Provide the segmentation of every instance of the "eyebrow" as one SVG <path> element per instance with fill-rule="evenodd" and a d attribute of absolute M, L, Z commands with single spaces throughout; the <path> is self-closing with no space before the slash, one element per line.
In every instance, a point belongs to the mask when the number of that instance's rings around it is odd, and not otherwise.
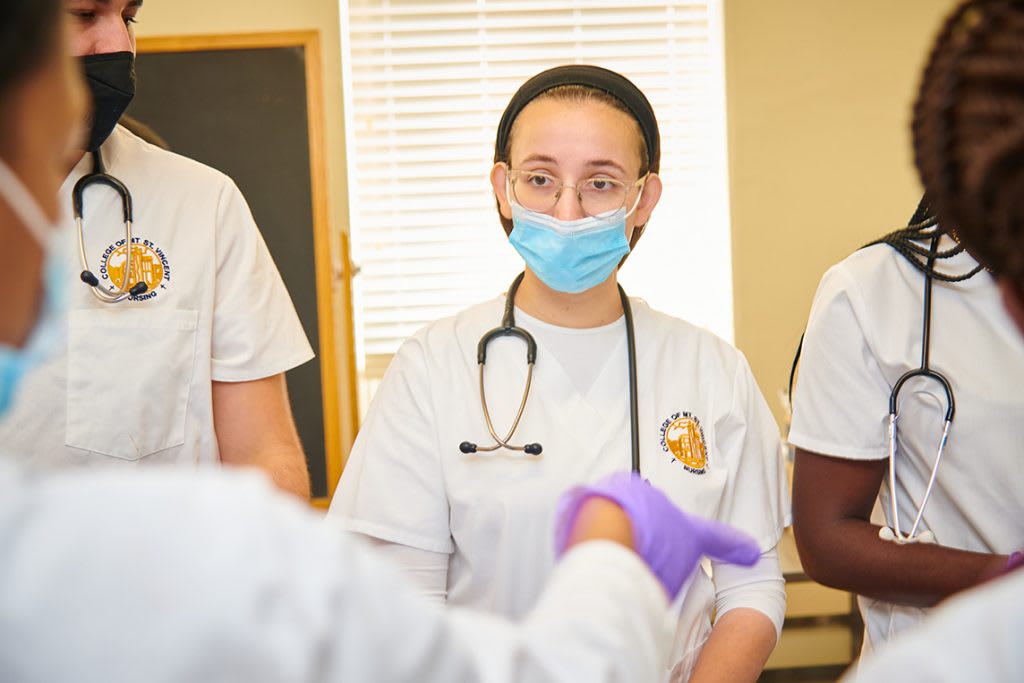
<path fill-rule="evenodd" d="M 587 162 L 586 166 L 591 167 L 608 167 L 616 169 L 623 174 L 627 173 L 624 167 L 612 160 L 608 159 L 603 159 L 599 160 L 593 160 Z"/>
<path fill-rule="evenodd" d="M 524 159 L 522 163 L 534 162 L 538 162 L 549 163 L 557 165 L 557 160 L 552 157 L 545 155 L 537 154 L 533 154 Z"/>
<path fill-rule="evenodd" d="M 612 168 L 617 170 L 624 175 L 628 172 L 618 163 L 613 160 L 607 159 L 598 159 L 586 162 L 585 166 L 592 168 Z M 548 163 L 558 165 L 557 160 L 550 156 L 539 154 L 533 154 L 524 159 L 522 163 L 537 162 Z"/>

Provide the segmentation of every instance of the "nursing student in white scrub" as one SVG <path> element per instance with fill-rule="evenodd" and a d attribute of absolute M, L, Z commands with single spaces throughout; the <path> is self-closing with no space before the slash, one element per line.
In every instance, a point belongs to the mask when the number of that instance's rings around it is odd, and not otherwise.
<path fill-rule="evenodd" d="M 656 677 L 668 646 L 659 636 L 669 603 L 704 553 L 749 564 L 758 560 L 757 544 L 741 532 L 684 514 L 656 489 L 624 473 L 567 493 L 555 530 L 563 557 L 542 595 L 519 623 L 461 610 L 445 612 L 416 598 L 399 576 L 361 543 L 329 529 L 306 505 L 274 489 L 262 475 L 223 470 L 94 469 L 31 471 L 14 458 L 0 463 L 0 681 L 192 682 L 197 681 L 507 682 L 638 681 Z M 62 275 L 59 188 L 86 99 L 78 66 L 66 53 L 60 0 L 6 0 L 0 6 L 0 226 L 0 260 L 6 296 L 0 297 L 0 414 L 5 413 L 27 373 L 60 345 L 66 292 Z"/>
<path fill-rule="evenodd" d="M 6 451 L 38 468 L 174 465 L 192 467 L 219 463 L 260 467 L 284 490 L 308 498 L 310 487 L 306 464 L 290 411 L 283 372 L 311 359 L 313 354 L 282 281 L 242 195 L 231 180 L 219 172 L 148 144 L 116 124 L 135 92 L 133 25 L 141 9 L 142 0 L 66 0 L 64 7 L 71 20 L 73 51 L 84 68 L 91 102 L 87 143 L 68 163 L 60 192 L 62 248 L 61 279 L 69 302 L 67 343 L 47 364 L 27 378 L 24 391 L 0 426 L 0 441 Z M 95 151 L 99 151 L 107 173 L 123 183 L 131 194 L 134 212 L 132 259 L 128 264 L 121 198 L 109 186 L 91 185 L 83 193 L 85 253 L 99 290 L 116 293 L 128 277 L 128 288 L 143 283 L 146 290 L 117 303 L 101 302 L 80 278 L 77 231 L 71 216 L 73 188 L 82 177 L 96 170 Z"/>
<path fill-rule="evenodd" d="M 1010 555 L 1024 546 L 1024 419 L 1024 363 L 1017 326 L 1004 309 L 999 285 L 957 237 L 964 224 L 960 213 L 940 211 L 937 217 L 854 254 L 827 272 L 814 300 L 803 348 L 790 440 L 797 446 L 794 480 L 794 529 L 804 568 L 817 581 L 857 593 L 866 626 L 866 651 L 919 623 L 928 608 L 952 594 L 982 582 L 1006 569 Z M 916 109 L 915 142 L 918 165 L 924 172 L 937 148 L 947 149 L 950 134 L 932 121 L 925 129 L 923 109 L 931 98 L 949 100 L 955 82 L 962 89 L 967 78 L 1002 86 L 1000 93 L 972 100 L 976 121 L 962 124 L 967 137 L 974 123 L 1020 122 L 1019 109 L 1006 108 L 1021 97 L 1020 69 L 1003 63 L 1001 50 L 1014 55 L 1009 37 L 994 37 L 1003 21 L 995 11 L 979 24 L 974 13 L 980 8 L 999 7 L 1020 27 L 1020 3 L 980 2 L 963 5 L 944 25 Z M 956 410 L 932 492 L 914 542 L 894 542 L 893 506 L 896 501 L 902 535 L 910 533 L 926 491 L 943 432 L 948 400 L 940 382 L 918 378 L 908 381 L 899 392 L 895 492 L 889 487 L 889 395 L 901 376 L 921 366 L 924 271 L 933 273 L 929 366 L 949 380 Z M 976 149 L 989 165 L 959 169 L 956 154 L 944 157 L 950 168 L 936 167 L 926 189 L 932 206 L 941 208 L 947 199 L 938 178 L 963 178 L 963 182 L 987 182 L 1016 142 L 1008 132 L 985 139 L 964 137 L 963 153 Z M 1003 216 L 1006 196 L 978 195 L 992 216 Z M 964 28 L 972 26 L 977 53 L 961 50 Z M 882 515 L 871 515 L 877 496 Z M 938 252 L 932 265 L 926 260 L 931 250 Z"/>
<path fill-rule="evenodd" d="M 528 400 L 511 444 L 540 444 L 540 455 L 501 449 L 491 452 L 462 453 L 461 443 L 493 444 L 485 423 L 478 381 L 477 342 L 502 321 L 507 296 L 500 296 L 423 329 L 400 347 L 371 405 L 331 506 L 331 516 L 376 542 L 432 599 L 516 618 L 526 613 L 551 573 L 555 556 L 547 534 L 559 491 L 576 480 L 591 480 L 631 465 L 630 417 L 625 320 L 616 280 L 617 267 L 641 235 L 660 196 L 658 125 L 644 94 L 624 76 L 593 66 L 564 66 L 537 75 L 516 92 L 501 121 L 491 179 L 502 223 L 527 267 L 514 301 L 515 323 L 535 337 L 537 353 Z M 671 680 L 755 681 L 776 641 L 786 602 L 776 547 L 787 521 L 788 502 L 777 428 L 745 360 L 737 350 L 711 334 L 630 299 L 635 323 L 641 473 L 687 511 L 736 525 L 756 538 L 762 555 L 756 567 L 740 569 L 712 562 L 710 575 L 700 571 L 686 590 L 681 612 L 662 636 L 673 645 L 663 664 Z M 504 436 L 519 407 L 527 377 L 526 347 L 520 338 L 501 337 L 487 347 L 485 385 L 488 407 L 498 433 Z M 663 286 L 674 286 L 668 272 Z"/>
<path fill-rule="evenodd" d="M 1024 52 L 1018 49 L 1024 39 L 1024 1 L 990 0 L 966 2 L 956 11 L 935 46 L 921 86 L 913 127 L 918 169 L 943 225 L 957 225 L 957 234 L 966 248 L 991 270 L 1007 314 L 1013 323 L 1015 362 L 1024 362 L 1024 191 L 1020 171 L 1024 163 Z M 1024 681 L 1024 571 L 1018 550 L 1007 575 L 956 596 L 936 609 L 920 627 L 892 641 L 850 674 L 849 681 L 926 681 L 937 683 L 960 681 Z M 1019 507 L 1006 500 L 1002 523 L 1019 530 Z M 1008 445 L 1004 457 L 1020 456 L 1020 443 Z M 1003 116 L 990 115 L 996 102 Z M 1022 469 L 1018 466 L 1015 482 L 1019 488 Z M 1001 486 L 995 484 L 992 495 L 998 495 Z M 1018 412 L 1013 418 L 1019 422 L 1024 416 Z M 951 81 L 959 85 L 950 92 Z"/>

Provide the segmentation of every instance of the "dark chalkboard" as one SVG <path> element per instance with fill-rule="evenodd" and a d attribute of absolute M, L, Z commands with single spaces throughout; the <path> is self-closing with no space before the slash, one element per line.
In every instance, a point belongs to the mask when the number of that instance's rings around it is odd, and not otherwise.
<path fill-rule="evenodd" d="M 326 221 L 326 211 L 318 211 L 317 169 L 311 162 L 311 132 L 319 145 L 323 136 L 310 127 L 321 119 L 310 117 L 311 107 L 319 107 L 319 79 L 308 79 L 309 36 L 294 41 L 274 39 L 268 47 L 243 46 L 260 40 L 246 41 L 225 48 L 213 38 L 205 49 L 193 39 L 176 46 L 165 41 L 152 44 L 152 51 L 141 41 L 136 65 L 138 81 L 137 95 L 127 114 L 151 128 L 175 152 L 212 166 L 233 178 L 245 196 L 288 289 L 317 358 L 287 373 L 291 404 L 309 464 L 314 497 L 325 497 L 331 488 L 329 459 L 341 457 L 329 444 L 337 431 L 324 407 L 337 390 L 331 381 L 323 382 L 325 353 L 332 360 L 332 321 L 319 319 L 323 311 L 331 311 L 330 276 L 321 271 L 330 261 L 317 251 L 328 249 L 325 226 L 317 226 L 314 219 Z"/>

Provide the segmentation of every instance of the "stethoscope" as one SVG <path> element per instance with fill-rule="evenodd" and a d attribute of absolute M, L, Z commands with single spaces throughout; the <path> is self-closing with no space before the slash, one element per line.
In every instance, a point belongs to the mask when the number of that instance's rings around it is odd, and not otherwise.
<path fill-rule="evenodd" d="M 937 233 L 932 239 L 924 272 L 924 289 L 921 363 L 919 368 L 907 372 L 898 379 L 891 392 L 889 402 L 888 450 L 889 456 L 889 483 L 892 513 L 892 528 L 883 527 L 878 530 L 881 539 L 901 544 L 914 543 L 935 543 L 934 534 L 930 531 L 918 532 L 927 503 L 933 490 L 941 460 L 946 446 L 955 411 L 955 402 L 952 388 L 947 378 L 929 366 L 930 348 L 931 299 L 933 283 L 932 269 L 936 260 L 941 233 Z M 904 534 L 901 528 L 896 490 L 896 470 L 898 407 L 899 392 L 906 382 L 914 377 L 920 377 L 940 384 L 946 397 L 946 409 L 942 434 L 935 459 L 931 469 L 928 484 L 909 533 Z"/>
<path fill-rule="evenodd" d="M 93 154 L 93 172 L 82 177 L 76 184 L 72 191 L 73 212 L 78 234 L 79 253 L 82 270 L 80 277 L 96 298 L 105 303 L 117 303 L 129 298 L 144 294 L 149 286 L 142 280 L 127 289 L 134 249 L 132 230 L 133 215 L 131 193 L 121 181 L 106 173 L 100 150 L 95 150 Z M 89 267 L 85 245 L 83 223 L 83 192 L 91 185 L 105 185 L 113 189 L 121 198 L 125 231 L 126 257 L 124 275 L 120 285 L 110 291 L 105 291 L 99 287 L 99 280 Z"/>
<path fill-rule="evenodd" d="M 459 449 L 463 454 L 482 453 L 491 453 L 501 448 L 538 457 L 544 449 L 540 443 L 529 443 L 519 446 L 510 443 L 517 429 L 524 412 L 532 382 L 532 375 L 537 353 L 537 345 L 531 334 L 515 324 L 514 311 L 515 295 L 526 273 L 520 273 L 511 284 L 506 299 L 501 325 L 484 334 L 478 343 L 477 354 L 479 373 L 479 392 L 486 426 L 495 443 L 487 448 L 468 441 L 461 442 Z M 510 336 L 522 339 L 526 345 L 527 378 L 517 413 L 506 436 L 502 439 L 495 428 L 489 412 L 485 391 L 484 374 L 488 343 L 497 338 Z M 635 334 L 631 306 L 623 288 L 619 284 L 618 289 L 625 322 L 627 343 L 631 436 L 631 471 L 640 474 L 638 407 L 636 369 Z"/>

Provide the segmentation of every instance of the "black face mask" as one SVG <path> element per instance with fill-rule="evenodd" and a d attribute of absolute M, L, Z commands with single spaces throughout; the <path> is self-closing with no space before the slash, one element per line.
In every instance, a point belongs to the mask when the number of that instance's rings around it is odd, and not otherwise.
<path fill-rule="evenodd" d="M 81 58 L 93 104 L 93 115 L 90 134 L 86 149 L 91 152 L 97 150 L 109 136 L 134 97 L 136 83 L 133 52 L 118 52 L 113 53 L 89 55 Z"/>

